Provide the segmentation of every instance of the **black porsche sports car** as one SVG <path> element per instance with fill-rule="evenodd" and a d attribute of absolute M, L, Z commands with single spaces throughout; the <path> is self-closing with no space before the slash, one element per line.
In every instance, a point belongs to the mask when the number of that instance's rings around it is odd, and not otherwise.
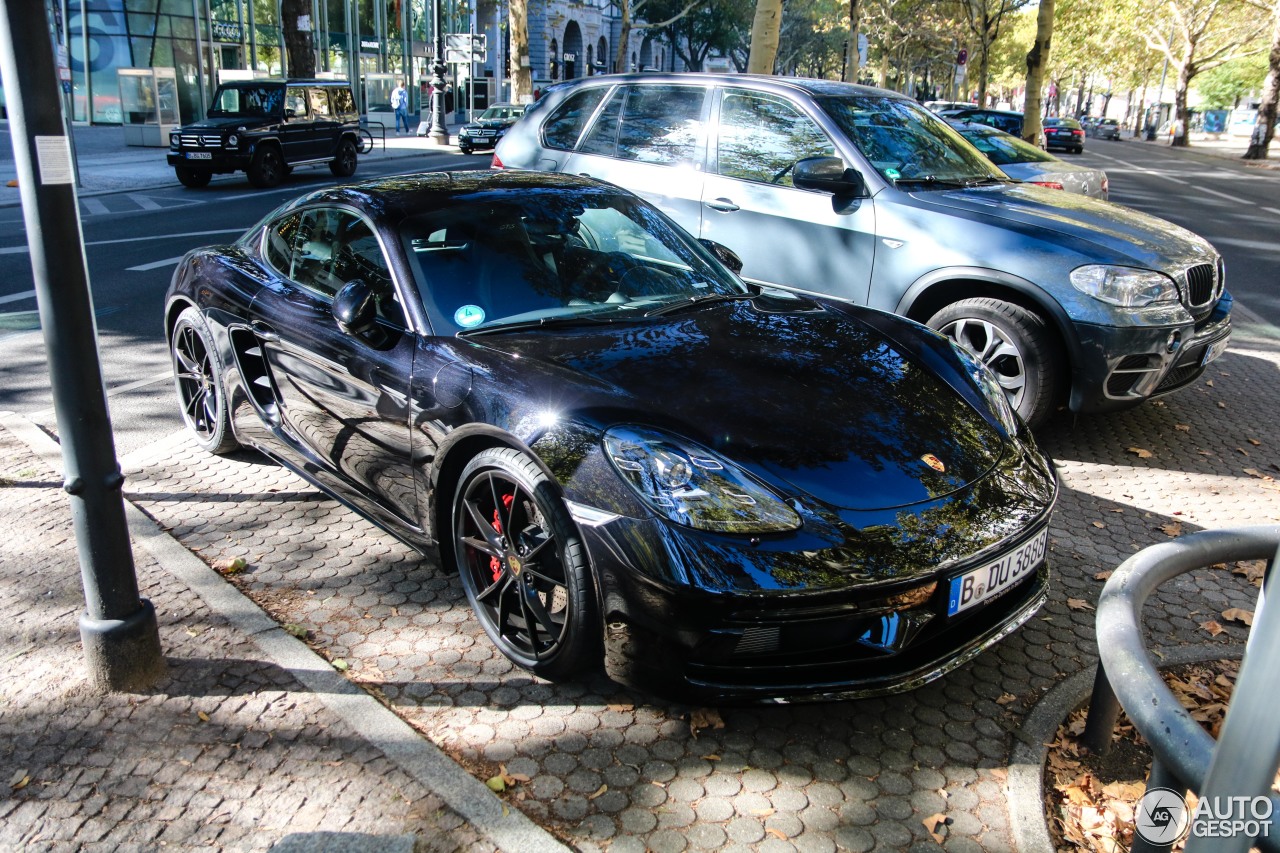
<path fill-rule="evenodd" d="M 576 177 L 525 172 L 428 173 L 319 190 L 280 207 L 233 244 L 194 250 L 179 265 L 166 298 L 165 319 L 184 419 L 203 448 L 219 454 L 244 444 L 259 449 L 459 573 L 477 617 L 498 648 L 514 662 L 548 678 L 567 678 L 604 664 L 615 678 L 669 695 L 711 701 L 866 695 L 914 688 L 963 663 L 1028 619 L 1045 599 L 1048 516 L 1058 491 L 1055 473 L 985 367 L 929 329 L 898 317 L 832 300 L 748 287 L 732 273 L 733 252 L 689 237 L 658 210 L 617 187 Z"/>

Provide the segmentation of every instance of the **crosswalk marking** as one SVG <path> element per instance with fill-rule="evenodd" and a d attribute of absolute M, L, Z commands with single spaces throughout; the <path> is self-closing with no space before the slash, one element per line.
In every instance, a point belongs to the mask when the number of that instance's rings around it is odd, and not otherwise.
<path fill-rule="evenodd" d="M 81 203 L 85 209 L 86 215 L 102 215 L 110 212 L 105 203 L 98 198 L 91 197 L 81 199 Z"/>
<path fill-rule="evenodd" d="M 141 208 L 145 210 L 157 210 L 164 207 L 152 199 L 146 196 L 135 194 L 128 194 L 127 197 L 134 202 Z"/>

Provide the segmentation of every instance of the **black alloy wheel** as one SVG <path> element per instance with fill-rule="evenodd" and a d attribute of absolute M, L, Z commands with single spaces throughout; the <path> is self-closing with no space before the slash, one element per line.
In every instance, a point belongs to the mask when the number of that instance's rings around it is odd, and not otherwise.
<path fill-rule="evenodd" d="M 549 679 L 570 678 L 598 664 L 600 657 L 600 628 L 585 548 L 553 481 L 526 455 L 510 448 L 492 448 L 477 455 L 464 469 L 453 503 L 454 556 L 470 603 L 483 628 L 502 653 L 517 665 Z"/>
<path fill-rule="evenodd" d="M 286 169 L 279 150 L 273 145 L 262 145 L 255 153 L 246 174 L 251 184 L 258 188 L 271 188 L 277 186 L 283 179 L 286 173 Z"/>
<path fill-rule="evenodd" d="M 355 144 L 350 139 L 345 139 L 340 142 L 335 158 L 329 164 L 330 171 L 334 176 L 342 178 L 349 177 L 355 173 L 357 166 L 357 150 Z"/>
<path fill-rule="evenodd" d="M 210 170 L 200 169 L 184 166 L 176 166 L 175 169 L 176 176 L 182 185 L 189 188 L 202 188 L 208 186 L 211 181 L 212 173 Z"/>
<path fill-rule="evenodd" d="M 198 309 L 190 306 L 181 313 L 171 335 L 170 344 L 176 387 L 184 421 L 202 449 L 215 454 L 229 453 L 240 446 L 234 435 L 222 383 L 223 368 L 206 322 Z"/>

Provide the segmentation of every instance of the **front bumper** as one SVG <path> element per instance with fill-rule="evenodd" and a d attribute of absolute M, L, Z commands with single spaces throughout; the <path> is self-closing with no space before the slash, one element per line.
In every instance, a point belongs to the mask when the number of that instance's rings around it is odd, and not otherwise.
<path fill-rule="evenodd" d="M 167 164 L 172 167 L 183 167 L 220 172 L 228 172 L 241 171 L 247 168 L 251 160 L 251 154 L 248 150 L 206 149 L 176 150 L 171 148 L 167 155 Z M 192 157 L 193 154 L 209 156 Z"/>
<path fill-rule="evenodd" d="M 1232 297 L 1225 291 L 1212 311 L 1194 324 L 1142 328 L 1134 327 L 1121 328 L 1084 324 L 1078 325 L 1082 354 L 1074 372 L 1070 402 L 1072 411 L 1095 413 L 1121 410 L 1138 404 L 1151 397 L 1173 392 L 1195 381 L 1206 369 L 1204 359 L 1210 348 L 1226 340 L 1231 332 Z M 1176 343 L 1170 347 L 1171 336 L 1176 336 Z"/>

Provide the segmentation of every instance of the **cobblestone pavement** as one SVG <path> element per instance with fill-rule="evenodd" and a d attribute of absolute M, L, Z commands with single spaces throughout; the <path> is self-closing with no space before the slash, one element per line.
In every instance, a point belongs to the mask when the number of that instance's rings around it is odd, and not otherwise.
<path fill-rule="evenodd" d="M 1235 346 L 1192 389 L 1117 416 L 1062 418 L 1043 431 L 1041 442 L 1059 462 L 1064 488 L 1051 530 L 1053 585 L 1049 605 L 1020 631 L 969 665 L 909 695 L 840 703 L 719 709 L 725 727 L 690 730 L 691 710 L 628 692 L 604 678 L 557 686 L 532 677 L 500 657 L 471 616 L 457 579 L 255 453 L 222 459 L 201 453 L 181 433 L 126 460 L 127 497 L 214 567 L 241 556 L 248 567 L 228 578 L 280 621 L 305 627 L 312 648 L 351 667 L 346 672 L 482 779 L 504 770 L 520 779 L 505 799 L 582 850 L 1012 850 L 1004 781 L 1012 734 L 1029 708 L 1055 682 L 1096 662 L 1092 608 L 1103 582 L 1096 577 L 1141 547 L 1198 529 L 1280 520 L 1280 426 L 1268 409 L 1280 368 L 1280 344 L 1237 334 Z M 1255 590 L 1229 571 L 1210 568 L 1184 577 L 1152 598 L 1147 617 L 1154 643 L 1242 644 L 1241 625 L 1212 638 L 1197 625 L 1233 605 L 1252 609 Z M 172 657 L 208 655 L 205 621 L 180 589 L 171 592 L 153 567 L 144 567 L 152 598 L 162 604 L 165 646 Z M 292 709 L 279 720 L 295 737 L 275 761 L 316 761 L 331 749 L 360 749 L 340 736 L 332 748 L 299 735 L 336 736 L 307 721 L 306 698 L 285 692 Z M 0 815 L 20 831 L 40 823 L 25 810 L 36 797 L 9 793 Z M 74 587 L 41 612 L 40 625 L 71 621 L 77 607 Z M 409 830 L 425 811 L 410 794 L 387 815 Z M 220 708 L 219 699 L 184 687 L 181 707 Z M 922 821 L 939 812 L 949 817 L 940 847 Z M 220 651 L 218 664 L 200 661 L 204 672 L 242 656 Z M 325 762 L 311 768 L 319 788 L 326 783 Z M 26 701 L 49 688 L 24 682 Z M 59 517 L 49 518 L 48 536 L 61 529 Z M 364 795 L 354 780 L 341 794 Z M 265 782 L 254 807 L 270 801 Z M 204 732 L 187 714 L 182 724 Z"/>
<path fill-rule="evenodd" d="M 335 832 L 418 837 L 420 850 L 492 849 L 435 797 L 334 716 L 288 673 L 262 661 L 258 649 L 139 549 L 134 549 L 142 592 L 156 605 L 168 676 L 148 694 L 99 696 L 87 687 L 77 625 L 84 603 L 62 480 L 7 431 L 0 429 L 0 513 L 6 534 L 0 541 L 0 768 L 0 848 L 6 851 L 204 849 L 264 850 L 283 837 L 300 833 Z"/>

